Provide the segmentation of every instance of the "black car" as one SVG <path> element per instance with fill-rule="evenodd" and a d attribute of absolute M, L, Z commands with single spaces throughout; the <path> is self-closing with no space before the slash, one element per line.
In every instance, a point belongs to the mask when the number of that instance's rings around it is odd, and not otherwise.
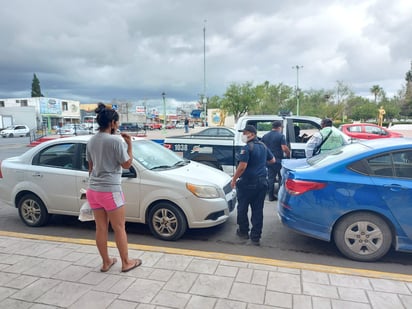
<path fill-rule="evenodd" d="M 122 132 L 135 132 L 144 131 L 147 129 L 142 124 L 134 123 L 123 123 L 119 126 L 119 130 Z"/>

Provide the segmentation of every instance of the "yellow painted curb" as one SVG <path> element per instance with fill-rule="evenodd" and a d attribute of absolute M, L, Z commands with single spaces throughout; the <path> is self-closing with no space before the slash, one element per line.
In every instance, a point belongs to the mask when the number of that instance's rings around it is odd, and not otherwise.
<path fill-rule="evenodd" d="M 130 249 L 162 253 L 190 256 L 239 262 L 260 264 L 277 267 L 296 269 L 319 272 L 366 277 L 371 278 L 397 280 L 399 281 L 412 282 L 412 275 L 385 272 L 370 270 L 330 266 L 318 264 L 303 263 L 272 259 L 238 255 L 221 253 L 217 252 L 212 252 L 164 247 L 132 244 L 128 244 Z M 59 242 L 70 243 L 82 245 L 95 245 L 95 240 L 70 238 L 62 237 L 21 233 L 14 232 L 0 231 L 0 236 L 9 237 Z M 116 247 L 115 242 L 108 242 L 108 247 Z"/>

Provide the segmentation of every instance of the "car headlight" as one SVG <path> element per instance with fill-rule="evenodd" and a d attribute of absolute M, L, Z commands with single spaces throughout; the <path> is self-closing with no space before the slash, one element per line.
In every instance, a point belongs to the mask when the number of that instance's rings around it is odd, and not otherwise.
<path fill-rule="evenodd" d="M 202 198 L 218 198 L 219 196 L 219 192 L 217 188 L 213 186 L 199 185 L 188 183 L 186 183 L 186 188 L 197 197 Z"/>

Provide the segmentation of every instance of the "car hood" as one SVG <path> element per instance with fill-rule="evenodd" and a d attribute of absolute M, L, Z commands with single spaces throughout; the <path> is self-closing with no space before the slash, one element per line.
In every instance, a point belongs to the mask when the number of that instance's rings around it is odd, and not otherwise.
<path fill-rule="evenodd" d="M 158 172 L 174 179 L 179 179 L 196 184 L 209 185 L 216 185 L 220 187 L 224 187 L 231 179 L 229 175 L 217 169 L 194 161 L 190 161 L 190 163 L 185 166 L 180 167 L 172 169 L 160 171 Z"/>

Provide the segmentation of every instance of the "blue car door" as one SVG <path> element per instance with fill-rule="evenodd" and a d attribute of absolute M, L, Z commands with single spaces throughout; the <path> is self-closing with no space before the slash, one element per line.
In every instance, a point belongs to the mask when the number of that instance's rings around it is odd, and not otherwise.
<path fill-rule="evenodd" d="M 371 175 L 372 180 L 376 185 L 381 196 L 382 202 L 386 205 L 393 215 L 407 237 L 412 241 L 412 163 L 404 162 L 405 152 L 399 152 L 395 153 L 390 153 L 383 156 L 373 158 L 368 160 L 368 164 L 375 175 Z"/>

